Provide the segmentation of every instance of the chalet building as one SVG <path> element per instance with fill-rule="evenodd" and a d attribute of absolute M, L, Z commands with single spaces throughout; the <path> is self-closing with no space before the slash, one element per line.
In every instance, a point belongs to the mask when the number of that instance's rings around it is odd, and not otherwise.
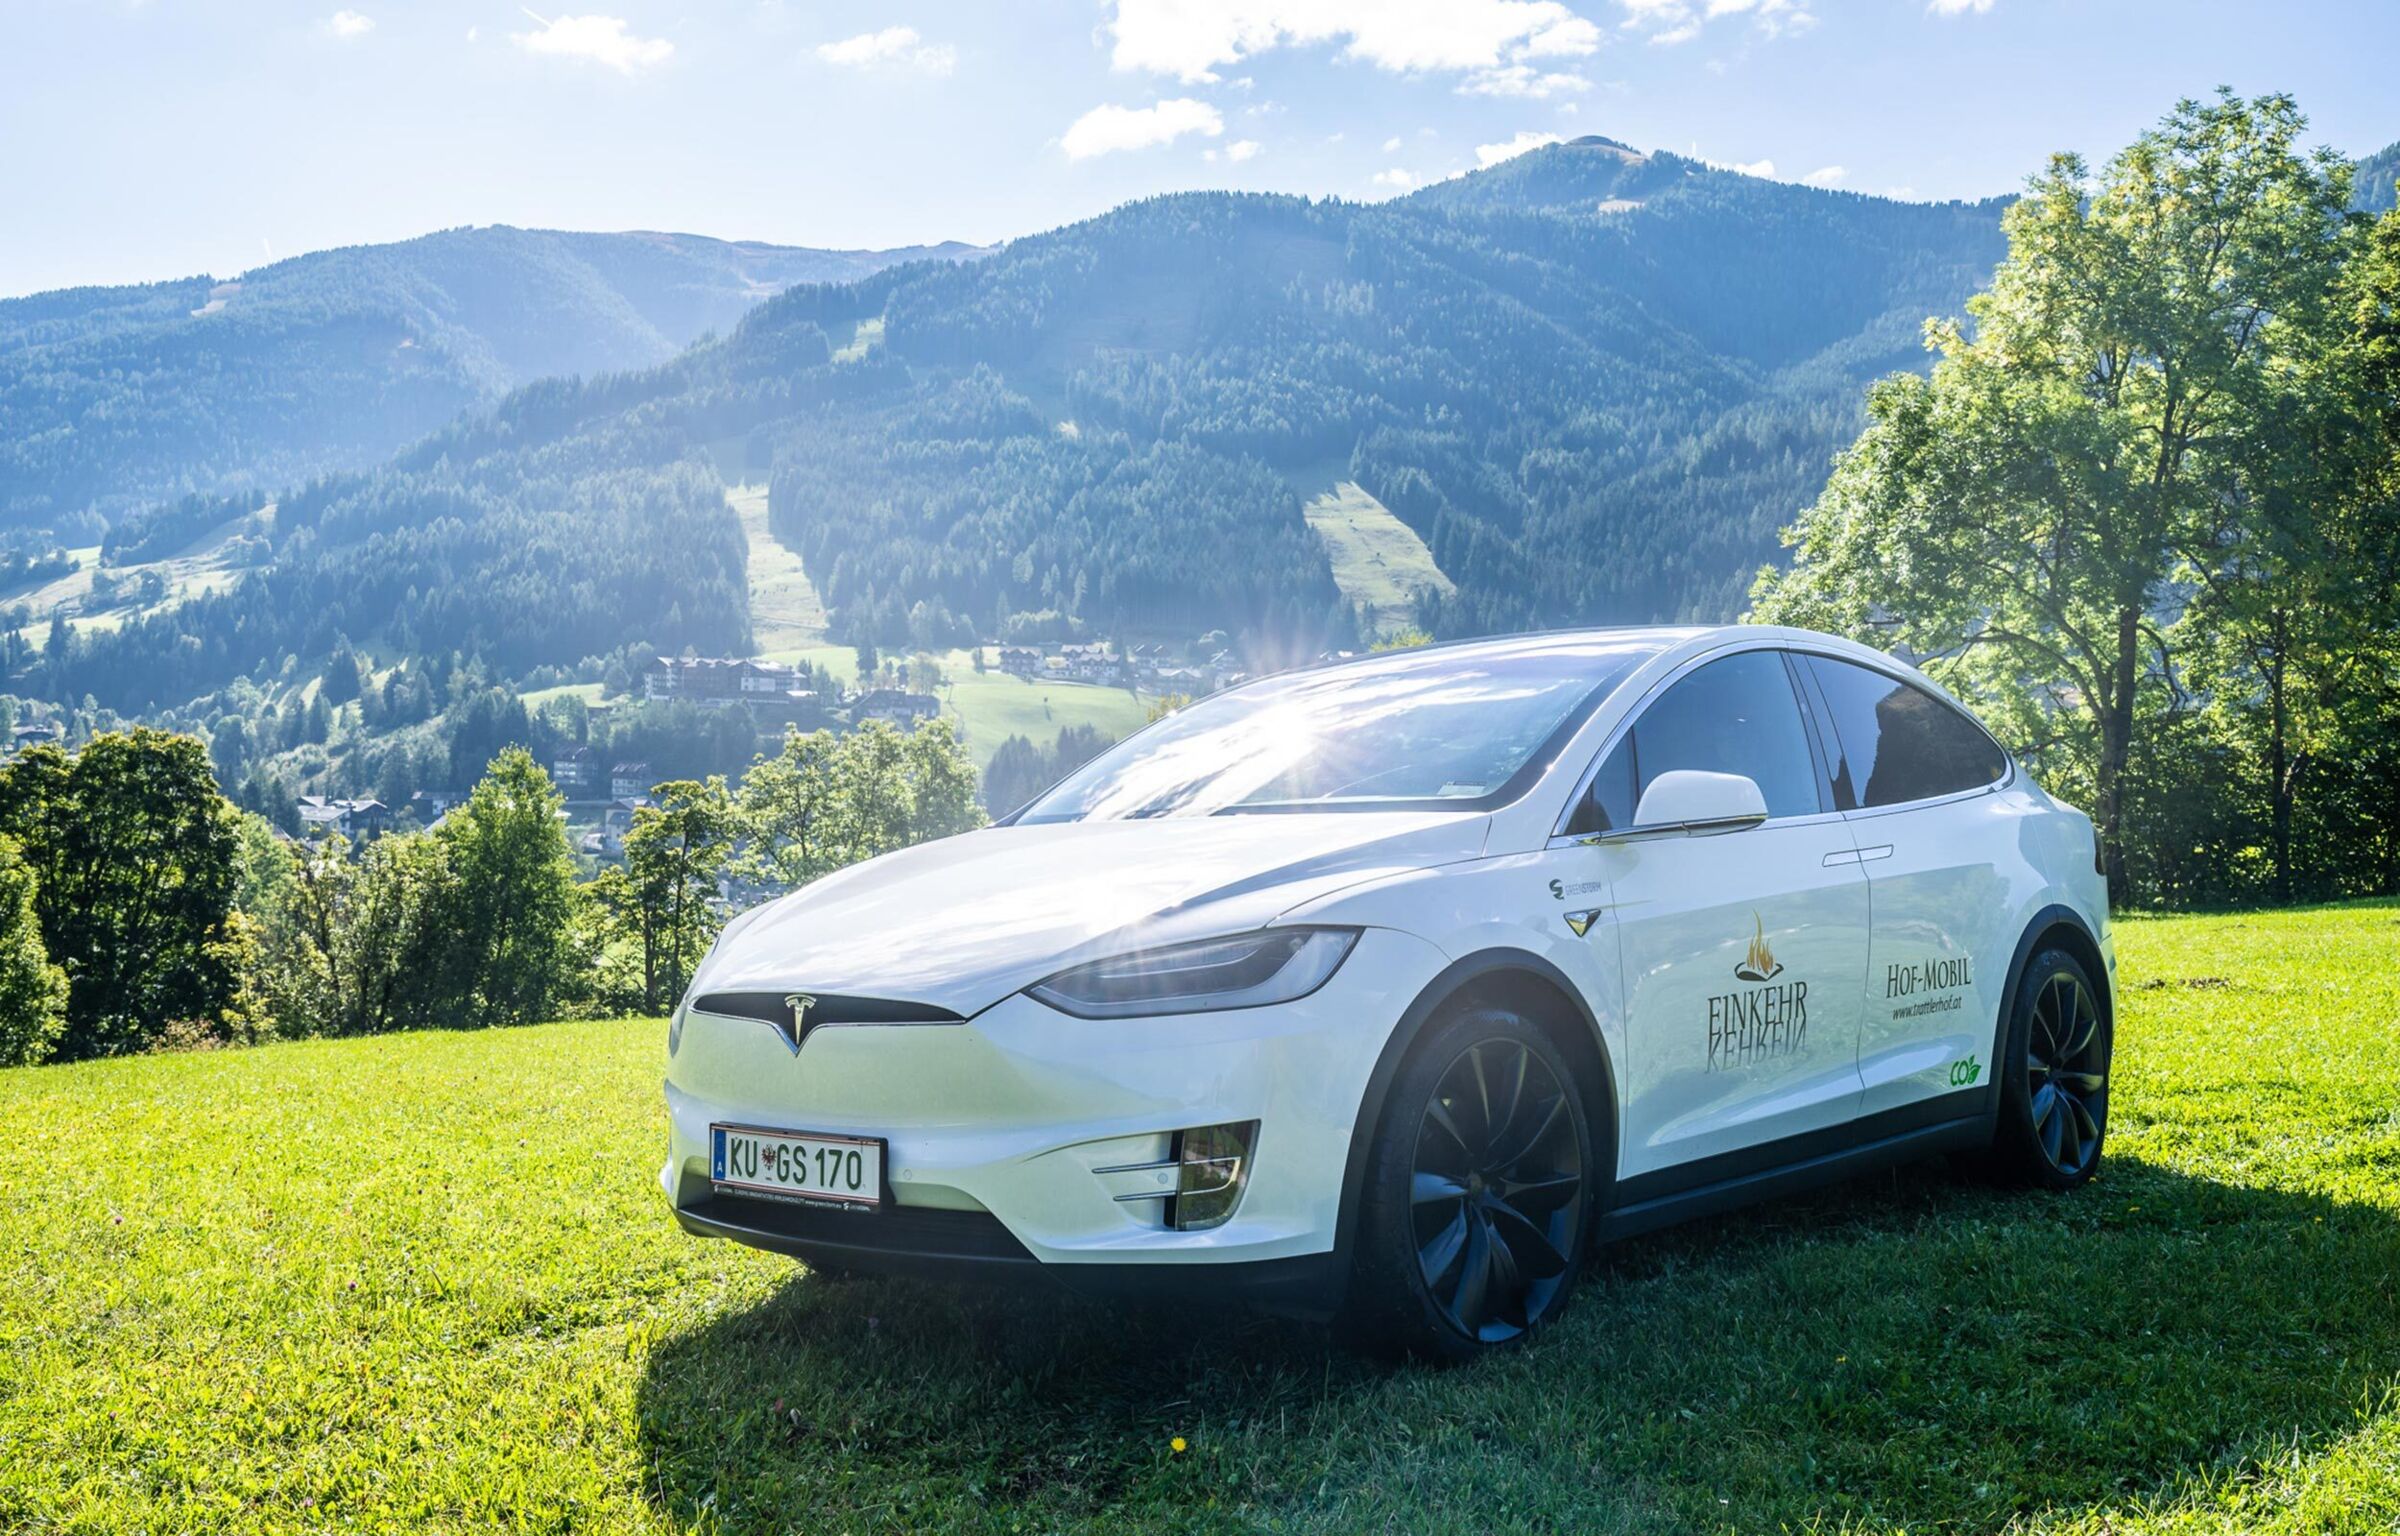
<path fill-rule="evenodd" d="M 603 759 L 597 749 L 586 744 L 561 753 L 550 763 L 550 775 L 555 785 L 570 799 L 588 798 L 596 795 L 603 787 Z"/>
<path fill-rule="evenodd" d="M 654 783 L 649 763 L 642 761 L 616 763 L 609 771 L 609 795 L 614 800 L 623 802 L 646 803 Z"/>
<path fill-rule="evenodd" d="M 447 812 L 465 799 L 465 792 L 456 790 L 438 789 L 415 791 L 408 799 L 405 808 L 421 827 L 429 829 L 440 822 Z"/>
<path fill-rule="evenodd" d="M 372 798 L 340 799 L 305 794 L 298 799 L 298 812 L 304 834 L 312 839 L 337 834 L 360 841 L 377 837 L 389 830 L 393 817 L 389 807 Z"/>
<path fill-rule="evenodd" d="M 705 708 L 725 708 L 741 703 L 767 719 L 812 729 L 827 723 L 827 704 L 812 690 L 800 687 L 800 669 L 786 664 L 745 659 L 656 657 L 643 676 L 644 699 L 656 702 L 689 702 Z"/>
<path fill-rule="evenodd" d="M 62 742 L 65 734 L 63 725 L 56 720 L 17 725 L 11 733 L 11 750 L 22 750 L 28 747 Z"/>
<path fill-rule="evenodd" d="M 877 718 L 906 728 L 939 714 L 939 700 L 932 695 L 891 688 L 876 688 L 862 693 L 853 701 L 852 716 L 854 723 Z"/>

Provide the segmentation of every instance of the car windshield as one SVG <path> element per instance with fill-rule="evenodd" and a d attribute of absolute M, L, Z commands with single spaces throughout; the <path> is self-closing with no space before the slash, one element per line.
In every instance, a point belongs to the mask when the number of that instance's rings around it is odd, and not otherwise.
<path fill-rule="evenodd" d="M 1196 702 L 1100 756 L 1025 807 L 1019 824 L 1288 811 L 1478 810 L 1504 803 L 1527 789 L 1573 731 L 1633 668 L 1661 647 L 1657 640 L 1598 634 L 1560 637 L 1540 644 L 1474 645 L 1403 652 L 1263 680 Z"/>

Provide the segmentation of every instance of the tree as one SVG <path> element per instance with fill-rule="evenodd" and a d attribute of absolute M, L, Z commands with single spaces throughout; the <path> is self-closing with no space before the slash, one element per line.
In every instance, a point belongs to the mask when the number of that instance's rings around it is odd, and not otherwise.
<path fill-rule="evenodd" d="M 235 981 L 223 943 L 237 877 L 235 812 L 219 793 L 199 740 L 138 726 L 96 736 L 73 757 L 51 745 L 29 749 L 0 771 L 0 832 L 17 839 L 36 879 L 34 900 L 47 952 L 70 980 L 67 1023 L 57 1054 L 73 1060 L 141 1049 L 170 1024 L 218 1021 L 232 1000 Z"/>
<path fill-rule="evenodd" d="M 1799 551 L 1789 574 L 1761 574 L 1755 616 L 1852 633 L 1960 662 L 1949 671 L 1968 690 L 2015 700 L 2019 729 L 2064 751 L 2091 786 L 2114 898 L 2126 894 L 2125 778 L 2146 713 L 2185 700 L 2168 626 L 2184 599 L 2174 578 L 2196 567 L 2234 564 L 2264 536 L 2240 509 L 2244 469 L 2262 459 L 2264 438 L 2298 410 L 2297 381 L 2330 345 L 2343 260 L 2353 241 L 2346 163 L 2296 147 L 2305 122 L 2288 96 L 2244 101 L 2224 91 L 2211 103 L 2185 102 L 2092 178 L 2079 156 L 2058 155 L 2003 220 L 2010 248 L 1989 289 L 1968 304 L 1976 326 L 1929 325 L 1938 360 L 1930 378 L 1888 378 L 1869 391 L 1867 424 L 1815 504 L 1785 536 Z"/>
<path fill-rule="evenodd" d="M 885 721 L 871 720 L 847 735 L 787 733 L 781 753 L 756 764 L 744 784 L 738 807 L 748 846 L 740 862 L 743 874 L 764 883 L 797 887 L 830 871 L 891 850 L 970 829 L 983 823 L 973 764 L 948 721 L 935 718 L 904 734 Z"/>
<path fill-rule="evenodd" d="M 50 961 L 44 948 L 35 903 L 36 879 L 13 838 L 0 837 L 0 1066 L 34 1064 L 48 1058 L 65 1028 L 68 985 L 64 972 Z"/>
<path fill-rule="evenodd" d="M 637 809 L 625 840 L 627 912 L 643 955 L 643 1010 L 656 1013 L 680 998 L 692 969 L 718 926 L 711 902 L 731 851 L 738 818 L 722 777 L 702 782 L 679 780 L 658 785 L 654 804 Z"/>
<path fill-rule="evenodd" d="M 446 1023 L 481 1025 L 528 1023 L 549 1017 L 566 987 L 571 923 L 577 898 L 573 866 L 560 815 L 565 802 L 529 751 L 513 746 L 493 761 L 483 779 L 434 834 L 448 857 L 449 879 L 439 925 L 449 949 L 445 1000 L 455 1011 Z"/>

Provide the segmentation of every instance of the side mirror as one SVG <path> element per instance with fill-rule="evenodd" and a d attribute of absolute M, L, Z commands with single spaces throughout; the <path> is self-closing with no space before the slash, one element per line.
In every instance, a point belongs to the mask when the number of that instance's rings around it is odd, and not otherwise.
<path fill-rule="evenodd" d="M 1699 833 L 1738 830 L 1762 823 L 1768 814 L 1761 790 L 1753 779 L 1743 775 L 1694 770 L 1673 770 L 1660 774 L 1640 797 L 1631 834 Z"/>

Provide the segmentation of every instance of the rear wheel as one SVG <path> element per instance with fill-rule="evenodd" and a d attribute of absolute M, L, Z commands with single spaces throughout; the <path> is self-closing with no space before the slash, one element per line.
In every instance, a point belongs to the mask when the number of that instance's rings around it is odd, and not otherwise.
<path fill-rule="evenodd" d="M 1371 1148 L 1353 1288 L 1352 1333 L 1365 1345 L 1443 1360 L 1459 1360 L 1518 1342 L 1562 1310 L 1582 1264 L 1589 1226 L 1592 1143 L 1581 1087 L 1571 1064 L 1536 1024 L 1509 1009 L 1474 1007 L 1435 1026 L 1394 1082 Z"/>
<path fill-rule="evenodd" d="M 2111 1031 L 2092 980 L 2080 962 L 2064 950 L 2044 949 L 2029 962 L 2013 1003 L 2008 1042 L 1999 1060 L 2001 1106 L 1993 1153 L 2000 1172 L 2016 1180 L 2054 1189 L 2071 1189 L 2091 1180 L 2098 1168 L 2105 1134 L 2112 1044 Z"/>

